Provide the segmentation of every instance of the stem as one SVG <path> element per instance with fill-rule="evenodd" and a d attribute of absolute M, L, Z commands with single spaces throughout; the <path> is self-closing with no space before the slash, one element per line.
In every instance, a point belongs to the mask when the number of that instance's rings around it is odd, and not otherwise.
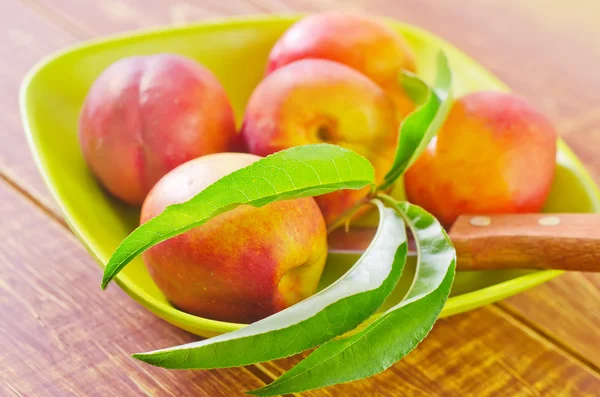
<path fill-rule="evenodd" d="M 389 180 L 388 179 L 384 180 L 380 185 L 376 187 L 376 191 L 385 191 L 392 187 L 392 186 L 399 177 L 401 174 Z"/>
<path fill-rule="evenodd" d="M 384 193 L 380 192 L 379 191 L 376 195 L 376 198 L 380 199 L 381 201 L 394 207 L 397 205 L 398 201 L 392 197 Z"/>
<path fill-rule="evenodd" d="M 327 234 L 330 234 L 331 232 L 350 220 L 355 213 L 364 205 L 370 202 L 370 196 L 359 201 L 353 206 L 344 212 L 329 226 L 327 230 Z"/>

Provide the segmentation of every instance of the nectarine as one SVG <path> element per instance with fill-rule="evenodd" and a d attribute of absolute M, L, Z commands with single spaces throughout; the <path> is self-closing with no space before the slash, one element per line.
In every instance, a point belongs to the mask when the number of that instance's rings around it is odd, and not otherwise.
<path fill-rule="evenodd" d="M 80 116 L 79 137 L 84 156 L 92 171 L 109 192 L 129 204 L 141 204 L 152 186 L 166 173 L 182 163 L 202 155 L 230 150 L 236 135 L 234 116 L 231 106 L 224 90 L 216 78 L 210 71 L 191 60 L 177 55 L 162 54 L 153 56 L 125 58 L 109 66 L 94 83 L 87 96 Z"/>
<path fill-rule="evenodd" d="M 296 60 L 311 58 L 325 59 L 339 62 L 355 69 L 364 74 L 382 87 L 396 104 L 400 120 L 414 109 L 414 104 L 405 93 L 398 81 L 399 72 L 403 69 L 415 71 L 415 57 L 409 45 L 400 34 L 376 19 L 364 15 L 341 12 L 326 12 L 305 17 L 289 28 L 274 46 L 269 56 L 267 74 Z"/>
<path fill-rule="evenodd" d="M 323 218 L 312 197 L 271 203 L 261 208 L 245 205 L 222 214 L 202 225 L 152 247 L 143 254 L 143 259 L 153 279 L 169 301 L 182 310 L 200 316 L 218 320 L 245 323 L 256 321 L 294 304 L 314 293 L 327 256 L 326 228 Z M 259 159 L 255 155 L 238 153 L 218 153 L 197 158 L 178 167 L 163 177 L 149 193 L 142 208 L 141 219 L 142 223 L 161 213 L 168 205 L 186 201 L 220 178 Z"/>
<path fill-rule="evenodd" d="M 404 181 L 407 197 L 411 202 L 422 206 L 436 216 L 446 227 L 450 226 L 459 215 L 483 213 L 523 213 L 540 211 L 549 192 L 554 177 L 557 134 L 550 121 L 540 112 L 524 100 L 512 94 L 497 92 L 479 92 L 464 96 L 454 103 L 448 117 L 437 136 L 411 168 L 406 172 Z"/>
<path fill-rule="evenodd" d="M 320 59 L 299 60 L 281 68 L 267 76 L 253 92 L 246 108 L 242 132 L 251 153 L 263 156 L 297 145 L 325 142 L 335 144 L 354 150 L 369 159 L 374 166 L 377 180 L 381 180 L 392 164 L 398 135 L 397 123 L 393 103 L 380 87 L 359 72 L 339 63 Z M 328 224 L 332 222 L 368 193 L 364 190 L 343 190 L 315 198 Z"/>

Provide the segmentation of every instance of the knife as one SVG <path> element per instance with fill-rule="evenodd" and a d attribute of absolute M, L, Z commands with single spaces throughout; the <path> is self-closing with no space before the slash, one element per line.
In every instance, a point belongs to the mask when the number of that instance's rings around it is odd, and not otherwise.
<path fill-rule="evenodd" d="M 457 253 L 457 270 L 528 269 L 548 269 L 591 272 L 600 272 L 600 214 L 537 214 L 479 215 L 461 215 L 450 229 L 449 234 Z M 347 231 L 342 228 L 334 230 L 329 236 L 329 252 L 340 254 L 344 253 L 359 254 L 367 248 L 375 234 L 376 228 L 370 227 L 352 227 Z M 414 242 L 409 242 L 410 251 L 414 254 Z"/>

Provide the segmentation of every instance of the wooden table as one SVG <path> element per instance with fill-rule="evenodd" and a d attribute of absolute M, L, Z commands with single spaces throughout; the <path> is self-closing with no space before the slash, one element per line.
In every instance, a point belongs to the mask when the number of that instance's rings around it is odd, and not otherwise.
<path fill-rule="evenodd" d="M 147 366 L 128 358 L 130 353 L 192 341 L 195 337 L 160 320 L 115 287 L 103 293 L 98 287 L 102 272 L 70 232 L 37 173 L 25 141 L 18 112 L 17 91 L 24 73 L 41 57 L 64 46 L 90 38 L 125 30 L 237 14 L 322 10 L 340 7 L 387 15 L 419 25 L 448 39 L 486 66 L 551 117 L 565 139 L 600 184 L 600 3 L 596 0 L 326 0 L 0 0 L 0 177 L 0 396 L 234 396 L 265 384 L 298 361 L 298 357 L 244 368 L 207 371 L 169 371 Z M 600 275 L 571 273 L 503 302 L 440 321 L 426 340 L 403 361 L 371 379 L 304 394 L 308 396 L 536 396 L 600 396 Z"/>

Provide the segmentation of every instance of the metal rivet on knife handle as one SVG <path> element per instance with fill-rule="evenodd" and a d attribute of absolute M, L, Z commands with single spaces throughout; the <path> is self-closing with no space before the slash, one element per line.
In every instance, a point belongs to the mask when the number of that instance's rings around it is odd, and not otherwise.
<path fill-rule="evenodd" d="M 543 217 L 538 220 L 538 224 L 542 226 L 554 226 L 559 225 L 561 221 L 559 217 L 555 216 L 547 216 Z"/>
<path fill-rule="evenodd" d="M 469 221 L 471 225 L 480 227 L 487 226 L 491 224 L 491 218 L 486 216 L 476 216 L 472 218 Z"/>

